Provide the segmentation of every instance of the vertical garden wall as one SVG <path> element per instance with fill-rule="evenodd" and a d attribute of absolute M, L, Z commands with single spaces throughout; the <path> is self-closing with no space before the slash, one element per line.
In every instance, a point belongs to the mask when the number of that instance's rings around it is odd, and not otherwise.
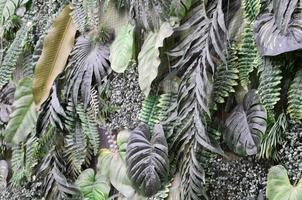
<path fill-rule="evenodd" d="M 302 200 L 301 162 L 302 158 L 302 82 L 301 59 L 302 37 L 302 0 L 70 0 L 0 0 L 0 199 L 37 199 L 138 200 L 266 200 Z"/>

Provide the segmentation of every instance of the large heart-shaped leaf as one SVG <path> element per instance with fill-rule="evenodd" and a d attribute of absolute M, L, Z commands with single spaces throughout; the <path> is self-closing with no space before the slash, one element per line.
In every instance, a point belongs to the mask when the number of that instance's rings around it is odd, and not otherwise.
<path fill-rule="evenodd" d="M 93 170 L 94 169 L 89 168 L 82 172 L 77 179 L 78 180 L 74 183 L 79 187 L 80 192 L 81 192 L 85 199 L 90 200 L 107 200 L 110 190 L 110 185 L 107 181 L 106 177 L 100 175 Z"/>
<path fill-rule="evenodd" d="M 45 38 L 43 46 L 42 54 L 40 57 L 35 69 L 34 92 L 35 103 L 38 109 L 41 105 L 48 97 L 53 83 L 56 78 L 63 70 L 67 61 L 69 55 L 71 51 L 74 44 L 74 40 L 76 32 L 75 26 L 70 15 L 71 11 L 70 6 L 66 6 L 55 20 L 53 24 L 53 27 Z"/>
<path fill-rule="evenodd" d="M 138 64 L 139 82 L 140 88 L 147 97 L 151 89 L 151 85 L 155 78 L 157 77 L 158 73 L 158 69 L 160 65 L 161 62 L 160 57 L 160 52 L 159 48 L 163 47 L 164 41 L 164 40 L 172 35 L 174 31 L 173 30 L 172 26 L 168 22 L 164 22 L 161 26 L 159 31 L 155 32 L 150 32 L 147 37 L 138 56 Z"/>
<path fill-rule="evenodd" d="M 152 137 L 150 133 L 146 124 L 140 124 L 131 134 L 128 143 L 126 156 L 127 170 L 130 178 L 134 184 L 138 187 L 141 192 L 147 196 L 151 196 L 157 193 L 165 181 L 168 174 L 169 161 L 168 160 L 168 149 L 166 140 L 162 126 L 158 124 L 154 126 L 154 132 Z"/>
<path fill-rule="evenodd" d="M 134 26 L 130 24 L 128 24 L 121 29 L 118 34 L 110 48 L 110 57 L 111 67 L 115 72 L 119 73 L 123 73 L 127 68 L 132 58 L 134 49 Z"/>
<path fill-rule="evenodd" d="M 269 172 L 268 177 L 267 192 L 266 190 L 268 200 L 301 200 L 302 198 L 302 179 L 300 180 L 296 186 L 292 186 L 288 177 L 286 169 L 283 166 L 279 165 L 280 166 L 275 166 L 270 169 Z"/>
<path fill-rule="evenodd" d="M 260 51 L 263 56 L 272 56 L 281 54 L 287 52 L 297 50 L 302 48 L 302 15 L 301 2 L 298 0 L 271 0 L 270 3 L 267 3 L 265 8 L 260 14 L 260 15 L 255 23 L 255 32 L 256 40 L 258 47 Z"/>
<path fill-rule="evenodd" d="M 244 98 L 243 105 L 238 105 L 227 119 L 226 124 L 227 131 L 225 131 L 224 138 L 225 141 L 231 150 L 240 155 L 254 155 L 257 153 L 260 143 L 262 135 L 265 133 L 267 126 L 266 120 L 267 116 L 266 112 L 264 108 L 260 103 L 260 99 L 255 90 L 251 90 L 246 94 Z"/>
<path fill-rule="evenodd" d="M 32 79 L 28 78 L 23 78 L 19 83 L 16 90 L 14 99 L 13 107 L 13 111 L 10 116 L 10 119 L 6 128 L 5 135 L 5 140 L 9 143 L 13 142 L 13 143 L 17 144 L 20 142 L 25 140 L 28 135 L 33 129 L 35 125 L 37 118 L 37 114 L 35 110 L 34 99 L 32 91 Z"/>

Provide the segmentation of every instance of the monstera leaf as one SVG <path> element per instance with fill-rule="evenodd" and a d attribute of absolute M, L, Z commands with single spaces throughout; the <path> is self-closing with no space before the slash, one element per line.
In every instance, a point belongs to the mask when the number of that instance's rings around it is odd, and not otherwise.
<path fill-rule="evenodd" d="M 111 67 L 115 72 L 119 73 L 123 73 L 127 68 L 132 58 L 134 49 L 134 28 L 131 24 L 127 24 L 129 25 L 123 27 L 118 34 L 112 45 L 110 49 L 110 57 Z"/>
<path fill-rule="evenodd" d="M 157 193 L 165 181 L 168 174 L 168 149 L 167 144 L 162 126 L 158 124 L 154 126 L 154 132 L 152 136 L 146 124 L 141 124 L 132 132 L 128 142 L 127 149 L 126 157 L 127 169 L 130 179 L 134 182 L 141 192 L 147 196 L 151 196 Z"/>
<path fill-rule="evenodd" d="M 5 138 L 6 142 L 10 143 L 12 142 L 16 144 L 22 141 L 24 141 L 33 129 L 35 125 L 37 118 L 37 114 L 35 110 L 34 99 L 32 91 L 32 79 L 28 78 L 23 78 L 19 83 L 16 90 L 14 100 L 12 111 L 10 115 L 10 119 L 6 128 L 5 134 Z"/>
<path fill-rule="evenodd" d="M 302 48 L 302 13 L 301 2 L 298 0 L 271 0 L 265 7 L 255 23 L 255 32 L 256 40 L 258 47 L 260 51 L 263 56 L 272 56 L 281 54 L 287 52 L 297 50 Z"/>
<path fill-rule="evenodd" d="M 40 108 L 41 104 L 48 98 L 53 83 L 56 78 L 63 70 L 67 61 L 69 55 L 71 51 L 74 44 L 74 40 L 76 32 L 75 26 L 73 23 L 71 15 L 70 17 L 71 10 L 69 6 L 66 6 L 55 20 L 53 26 L 51 30 L 45 38 L 43 46 L 43 50 L 35 69 L 34 92 L 34 97 L 37 108 Z"/>
<path fill-rule="evenodd" d="M 138 56 L 138 64 L 139 82 L 139 86 L 146 96 L 148 96 L 151 89 L 151 85 L 155 78 L 157 77 L 158 73 L 158 69 L 160 65 L 161 62 L 160 57 L 160 52 L 159 48 L 163 47 L 164 41 L 166 38 L 170 37 L 173 33 L 173 29 L 171 25 L 167 22 L 166 22 L 161 25 L 161 26 L 159 31 L 155 32 L 150 32 L 145 41 L 142 47 L 142 49 Z"/>
<path fill-rule="evenodd" d="M 262 135 L 265 133 L 267 126 L 266 120 L 267 116 L 266 112 L 264 108 L 260 103 L 260 100 L 255 90 L 250 90 L 245 96 L 243 101 L 243 105 L 238 105 L 231 114 L 226 121 L 226 126 L 227 130 L 224 135 L 224 139 L 228 146 L 236 153 L 240 155 L 254 155 L 257 153 L 260 143 Z"/>
<path fill-rule="evenodd" d="M 280 166 L 275 166 L 270 169 L 269 172 L 268 177 L 267 192 L 266 190 L 268 200 L 301 200 L 302 198 L 302 179 L 300 180 L 296 186 L 292 186 L 288 177 L 286 169 L 282 166 L 278 165 Z"/>
<path fill-rule="evenodd" d="M 79 188 L 80 191 L 86 200 L 107 200 L 110 190 L 110 185 L 111 184 L 107 183 L 106 178 L 98 174 L 99 173 L 96 174 L 94 170 L 90 168 L 91 169 L 87 169 L 80 174 L 76 182 L 75 183 Z"/>

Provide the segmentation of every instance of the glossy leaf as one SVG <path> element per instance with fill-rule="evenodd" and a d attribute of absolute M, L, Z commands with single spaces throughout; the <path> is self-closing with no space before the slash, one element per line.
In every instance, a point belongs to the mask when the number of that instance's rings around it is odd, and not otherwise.
<path fill-rule="evenodd" d="M 288 177 L 286 169 L 283 166 L 279 165 L 280 166 L 275 166 L 270 169 L 268 174 L 268 178 L 267 191 L 266 190 L 268 200 L 301 200 L 302 198 L 302 180 L 300 180 L 296 186 L 292 186 Z"/>
<path fill-rule="evenodd" d="M 107 181 L 106 177 L 100 175 L 93 170 L 94 169 L 89 168 L 82 172 L 77 179 L 75 183 L 79 188 L 79 189 L 83 196 L 86 200 L 107 200 L 110 190 L 110 185 Z"/>
<path fill-rule="evenodd" d="M 70 15 L 71 11 L 70 7 L 66 6 L 55 20 L 52 28 L 49 32 L 44 41 L 42 53 L 37 64 L 35 69 L 34 92 L 35 103 L 38 109 L 41 105 L 48 97 L 54 81 L 59 74 L 63 71 L 69 55 L 71 51 L 74 44 L 74 40 L 76 32 L 75 26 Z"/>
<path fill-rule="evenodd" d="M 161 26 L 159 31 L 155 32 L 150 32 L 147 37 L 138 56 L 138 66 L 139 80 L 139 84 L 141 89 L 145 95 L 146 96 L 148 96 L 151 89 L 151 85 L 154 80 L 157 76 L 158 74 L 158 69 L 160 65 L 161 62 L 160 57 L 160 52 L 159 48 L 163 47 L 164 43 L 164 40 L 172 35 L 174 31 L 172 27 L 168 22 L 164 22 Z"/>
<path fill-rule="evenodd" d="M 110 48 L 110 59 L 111 67 L 115 72 L 119 73 L 123 73 L 127 68 L 133 56 L 134 48 L 134 26 L 129 23 L 129 24 L 125 26 L 120 30 Z"/>

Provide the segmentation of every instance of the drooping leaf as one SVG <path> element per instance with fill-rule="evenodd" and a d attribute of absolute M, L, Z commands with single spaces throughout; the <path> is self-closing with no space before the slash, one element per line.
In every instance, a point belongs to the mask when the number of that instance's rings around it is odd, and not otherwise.
<path fill-rule="evenodd" d="M 82 172 L 79 176 L 75 183 L 79 188 L 80 191 L 85 199 L 90 200 L 107 200 L 110 190 L 110 184 L 107 182 L 106 177 L 99 175 L 99 173 L 95 173 L 94 169 L 89 168 Z"/>
<path fill-rule="evenodd" d="M 129 24 L 121 28 L 110 48 L 110 59 L 111 67 L 115 72 L 119 73 L 123 73 L 127 68 L 133 56 L 134 48 L 134 26 L 129 23 Z"/>
<path fill-rule="evenodd" d="M 150 133 L 147 124 L 140 124 L 135 130 L 131 132 L 127 147 L 126 161 L 128 174 L 133 183 L 138 187 L 141 192 L 147 196 L 151 196 L 157 193 L 163 185 L 169 172 L 168 157 L 168 147 L 162 126 L 160 124 L 156 124 L 154 128 L 154 133 Z"/>
<path fill-rule="evenodd" d="M 302 81 L 302 70 L 299 70 L 296 74 L 294 79 L 291 84 L 288 93 L 288 106 L 287 111 L 292 119 L 298 122 L 302 119 L 302 101 L 301 97 Z"/>
<path fill-rule="evenodd" d="M 302 197 L 302 181 L 300 180 L 297 184 L 296 186 L 291 185 L 290 181 L 287 174 L 287 171 L 283 166 L 280 165 L 272 167 L 269 171 L 268 176 L 268 180 L 267 189 L 266 193 L 268 200 L 300 200 Z"/>
<path fill-rule="evenodd" d="M 256 21 L 254 30 L 257 44 L 259 50 L 262 56 L 273 56 L 288 52 L 297 50 L 302 48 L 302 17 L 301 10 L 302 12 L 301 3 L 299 0 L 272 0 L 265 3 L 262 11 Z"/>
<path fill-rule="evenodd" d="M 10 120 L 6 128 L 5 135 L 5 140 L 9 143 L 13 142 L 13 143 L 17 144 L 24 140 L 32 131 L 35 125 L 37 118 L 37 114 L 35 110 L 34 100 L 32 86 L 32 79 L 28 78 L 23 78 L 19 83 L 17 87 L 14 99 L 13 107 L 13 111 L 10 116 Z"/>
<path fill-rule="evenodd" d="M 43 46 L 43 50 L 35 69 L 34 92 L 35 103 L 38 109 L 41 105 L 46 99 L 49 95 L 52 86 L 54 81 L 59 74 L 63 71 L 69 55 L 71 51 L 74 44 L 74 40 L 76 32 L 76 29 L 73 23 L 72 19 L 70 15 L 71 10 L 69 6 L 66 6 L 62 11 L 58 17 L 54 20 L 53 27 L 45 38 Z"/>
<path fill-rule="evenodd" d="M 138 56 L 138 63 L 139 83 L 140 87 L 146 96 L 148 96 L 151 89 L 151 85 L 154 80 L 157 76 L 158 74 L 158 69 L 160 65 L 161 61 L 159 55 L 160 57 L 160 52 L 159 48 L 163 47 L 164 44 L 164 40 L 169 37 L 173 34 L 173 29 L 170 23 L 166 22 L 161 25 L 159 31 L 155 32 L 150 32 L 146 39 Z"/>
<path fill-rule="evenodd" d="M 171 12 L 172 16 L 176 16 L 180 18 L 181 19 L 185 16 L 190 9 L 190 8 L 194 2 L 194 0 L 173 0 L 172 3 L 171 8 Z"/>
<path fill-rule="evenodd" d="M 89 103 L 91 96 L 91 89 L 95 84 L 100 85 L 105 77 L 110 73 L 109 56 L 109 49 L 108 44 L 96 43 L 95 45 L 92 40 L 92 39 L 87 36 L 80 36 L 77 40 L 74 48 L 71 54 L 71 57 L 67 68 L 66 69 L 68 74 L 66 78 L 67 82 L 67 91 L 66 95 L 71 96 L 74 104 L 77 105 L 78 99 L 78 95 L 80 92 L 83 102 L 84 100 L 84 108 L 86 109 Z"/>
<path fill-rule="evenodd" d="M 267 127 L 266 118 L 267 120 L 267 115 L 264 107 L 260 104 L 260 100 L 255 90 L 251 90 L 246 94 L 244 98 L 243 105 L 239 105 L 234 109 L 232 113 L 227 119 L 225 124 L 227 129 L 224 135 L 224 139 L 227 144 L 231 150 L 240 155 L 254 155 L 258 152 L 262 136 L 265 132 Z"/>

